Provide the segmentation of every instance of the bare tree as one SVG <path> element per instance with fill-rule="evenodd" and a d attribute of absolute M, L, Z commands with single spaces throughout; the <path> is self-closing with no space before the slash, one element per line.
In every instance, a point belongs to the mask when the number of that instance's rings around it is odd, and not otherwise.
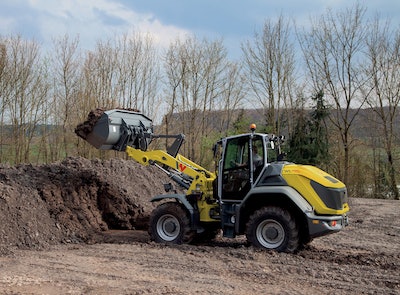
<path fill-rule="evenodd" d="M 365 47 L 365 41 L 367 26 L 364 21 L 365 9 L 359 5 L 349 8 L 335 14 L 329 10 L 317 20 L 312 21 L 312 29 L 299 37 L 306 64 L 313 84 L 313 92 L 323 91 L 325 96 L 333 104 L 333 109 L 330 115 L 330 120 L 339 132 L 341 141 L 344 151 L 343 165 L 340 165 L 339 176 L 347 183 L 349 179 L 349 159 L 351 148 L 351 127 L 361 108 L 364 104 L 368 93 L 365 88 L 368 77 L 362 74 L 363 51 Z"/>
<path fill-rule="evenodd" d="M 179 118 L 181 130 L 187 137 L 185 151 L 192 160 L 201 161 L 202 157 L 202 150 L 197 147 L 202 146 L 201 139 L 209 132 L 211 122 L 209 122 L 208 117 L 209 112 L 214 109 L 223 91 L 223 74 L 227 66 L 226 51 L 221 41 L 211 41 L 204 40 L 200 41 L 194 37 L 186 39 L 184 42 L 178 40 L 174 43 L 172 43 L 165 57 L 165 69 L 168 89 L 166 90 L 168 106 L 168 114 L 166 118 L 171 124 L 172 114 L 176 112 L 181 113 Z"/>
<path fill-rule="evenodd" d="M 165 134 L 170 135 L 170 126 L 174 124 L 174 113 L 178 107 L 178 103 L 181 107 L 184 101 L 184 97 L 180 95 L 184 80 L 186 75 L 187 67 L 187 62 L 183 55 L 183 47 L 180 40 L 177 40 L 173 43 L 171 43 L 169 49 L 166 54 L 164 58 L 164 69 L 166 77 L 165 85 L 166 89 L 165 92 L 167 96 L 166 98 L 167 106 L 167 112 L 164 118 Z M 180 133 L 186 133 L 185 126 L 187 125 L 182 124 Z M 166 140 L 166 144 L 168 147 L 168 137 Z"/>
<path fill-rule="evenodd" d="M 367 39 L 368 57 L 368 64 L 366 70 L 371 77 L 370 87 L 373 89 L 373 93 L 367 98 L 367 103 L 376 114 L 383 132 L 382 137 L 388 165 L 388 173 L 391 193 L 395 199 L 399 200 L 399 191 L 397 187 L 395 161 L 393 154 L 395 130 L 399 126 L 395 126 L 395 120 L 398 115 L 398 110 L 400 99 L 400 29 L 393 31 L 389 29 L 389 23 L 381 24 L 378 18 L 377 18 Z"/>
<path fill-rule="evenodd" d="M 221 115 L 222 116 L 218 116 L 217 127 L 218 133 L 227 135 L 234 121 L 237 116 L 237 111 L 243 107 L 243 103 L 246 95 L 245 84 L 245 78 L 241 70 L 241 65 L 234 62 L 229 62 L 224 73 L 223 84 L 224 86 L 221 94 L 221 98 L 219 101 L 219 105 L 216 105 L 216 109 L 222 110 Z"/>
<path fill-rule="evenodd" d="M 7 101 L 8 95 L 6 94 L 7 84 L 7 80 L 4 74 L 3 74 L 6 66 L 7 60 L 7 52 L 6 48 L 5 39 L 4 41 L 0 39 L 0 141 L 1 146 L 0 151 L 0 161 L 2 162 L 3 160 L 4 148 L 3 148 L 5 144 L 4 139 L 7 138 L 5 131 L 5 113 L 7 105 Z"/>
<path fill-rule="evenodd" d="M 294 86 L 295 63 L 294 46 L 291 40 L 291 33 L 290 22 L 281 15 L 276 22 L 272 20 L 267 20 L 264 25 L 262 33 L 256 33 L 253 42 L 247 41 L 242 47 L 244 58 L 244 65 L 251 91 L 266 113 L 266 120 L 271 132 L 280 133 L 283 124 L 280 120 L 281 116 L 281 107 L 288 104 L 288 100 L 292 99 L 294 90 L 290 88 Z"/>
<path fill-rule="evenodd" d="M 111 108 L 119 106 L 119 102 L 118 98 L 115 94 L 119 92 L 118 85 L 117 65 L 118 65 L 117 53 L 111 41 L 107 40 L 108 41 L 98 41 L 95 51 L 90 57 L 93 62 L 90 66 L 92 70 L 91 76 L 88 77 L 90 87 L 94 94 L 97 105 L 106 108 Z"/>
<path fill-rule="evenodd" d="M 103 107 L 107 108 L 118 107 L 137 109 L 151 116 L 156 114 L 155 110 L 158 104 L 158 82 L 160 78 L 159 67 L 157 60 L 157 53 L 153 45 L 152 39 L 148 36 L 139 34 L 131 37 L 125 35 L 115 41 L 98 42 L 95 50 L 88 53 L 84 65 L 83 74 L 86 90 L 86 96 L 92 97 L 91 101 L 98 107 Z"/>
<path fill-rule="evenodd" d="M 152 118 L 158 116 L 158 107 L 160 103 L 158 96 L 158 83 L 160 79 L 160 69 L 157 52 L 150 35 L 142 35 L 138 34 L 131 37 L 125 35 L 118 39 L 116 45 L 117 67 L 116 71 L 117 79 L 117 92 L 116 94 L 119 98 L 121 107 L 136 109 L 141 111 Z"/>
<path fill-rule="evenodd" d="M 56 149 L 52 151 L 58 154 L 61 150 L 68 157 L 72 140 L 73 130 L 78 123 L 78 119 L 80 92 L 81 87 L 80 82 L 81 60 L 78 49 L 79 43 L 79 38 L 71 39 L 66 34 L 64 37 L 54 41 L 54 54 L 53 58 L 54 72 L 54 91 L 53 112 L 54 123 L 61 127 L 61 136 L 63 144 L 62 150 L 55 139 L 51 146 Z"/>
<path fill-rule="evenodd" d="M 33 41 L 27 41 L 18 36 L 5 39 L 5 45 L 7 52 L 7 57 L 3 72 L 3 79 L 5 80 L 3 97 L 4 109 L 4 122 L 8 122 L 11 126 L 10 143 L 13 148 L 13 158 L 16 163 L 25 162 L 29 162 L 34 137 L 38 125 L 43 122 L 41 116 L 46 103 L 47 95 L 49 86 L 45 78 L 47 77 L 47 70 L 40 57 L 38 44 Z"/>

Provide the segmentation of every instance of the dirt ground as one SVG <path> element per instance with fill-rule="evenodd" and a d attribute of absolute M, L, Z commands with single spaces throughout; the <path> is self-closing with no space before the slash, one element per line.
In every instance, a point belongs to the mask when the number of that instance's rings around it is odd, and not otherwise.
<path fill-rule="evenodd" d="M 104 161 L 79 158 L 68 158 L 61 162 L 40 166 L 26 165 L 0 167 L 0 294 L 7 294 L 352 294 L 400 294 L 400 201 L 351 198 L 350 226 L 340 233 L 316 239 L 305 249 L 295 254 L 288 254 L 259 250 L 247 245 L 242 237 L 232 240 L 219 237 L 207 244 L 167 246 L 151 242 L 145 229 L 149 214 L 153 207 L 148 200 L 153 196 L 163 192 L 163 184 L 169 180 L 154 167 L 143 167 L 129 160 L 116 159 Z"/>

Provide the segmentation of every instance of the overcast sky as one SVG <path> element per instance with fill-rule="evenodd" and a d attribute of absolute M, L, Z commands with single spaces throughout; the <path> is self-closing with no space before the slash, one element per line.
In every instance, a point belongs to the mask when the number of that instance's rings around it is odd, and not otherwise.
<path fill-rule="evenodd" d="M 49 46 L 53 37 L 61 37 L 66 34 L 72 37 L 79 36 L 81 47 L 85 49 L 92 49 L 98 40 L 106 40 L 120 34 L 141 33 L 150 33 L 159 45 L 166 47 L 171 40 L 191 34 L 195 34 L 199 38 L 222 38 L 231 56 L 238 56 L 240 52 L 240 44 L 244 41 L 253 38 L 255 30 L 261 30 L 265 19 L 274 18 L 281 14 L 295 19 L 296 23 L 302 25 L 309 25 L 309 18 L 325 13 L 328 7 L 334 10 L 354 5 L 356 0 L 218 0 L 42 0 L 0 0 L 0 35 L 4 36 L 18 34 L 25 38 L 33 38 L 45 46 Z M 400 26 L 400 0 L 365 0 L 360 2 L 368 9 L 368 15 L 380 13 L 382 18 L 391 18 L 393 26 Z"/>

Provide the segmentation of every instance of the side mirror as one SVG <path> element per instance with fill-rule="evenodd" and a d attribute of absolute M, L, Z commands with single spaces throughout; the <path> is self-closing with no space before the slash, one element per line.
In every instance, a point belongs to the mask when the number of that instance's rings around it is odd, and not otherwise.
<path fill-rule="evenodd" d="M 269 138 L 271 149 L 275 149 L 275 146 L 276 136 L 272 134 Z"/>

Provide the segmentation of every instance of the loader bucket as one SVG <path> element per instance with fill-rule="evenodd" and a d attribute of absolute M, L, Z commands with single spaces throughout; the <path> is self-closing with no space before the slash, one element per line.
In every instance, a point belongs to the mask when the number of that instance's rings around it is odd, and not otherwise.
<path fill-rule="evenodd" d="M 76 127 L 75 133 L 79 136 L 98 149 L 103 150 L 115 150 L 122 151 L 126 149 L 126 146 L 130 146 L 144 150 L 146 150 L 152 138 L 153 131 L 152 120 L 139 112 L 120 109 L 116 109 L 104 111 L 101 109 L 97 109 L 89 113 L 88 120 Z"/>

